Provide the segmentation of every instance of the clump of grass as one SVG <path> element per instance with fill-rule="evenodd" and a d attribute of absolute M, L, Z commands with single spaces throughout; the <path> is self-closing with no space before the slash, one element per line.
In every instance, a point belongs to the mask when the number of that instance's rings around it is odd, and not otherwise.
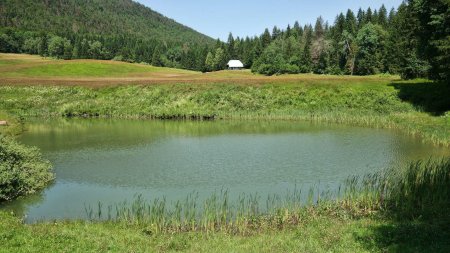
<path fill-rule="evenodd" d="M 420 161 L 414 163 L 410 163 L 407 167 L 402 170 L 396 171 L 392 170 L 388 172 L 386 183 L 386 193 L 387 197 L 386 208 L 401 215 L 410 217 L 447 215 L 450 210 L 450 159 Z"/>
<path fill-rule="evenodd" d="M 0 110 L 0 120 L 2 121 L 6 121 L 8 125 L 0 126 L 0 134 L 2 134 L 6 136 L 15 136 L 21 134 L 24 130 L 24 118 L 20 116 L 14 116 L 5 112 Z"/>
<path fill-rule="evenodd" d="M 396 216 L 400 218 L 410 218 L 412 219 L 420 217 L 425 218 L 438 217 L 443 215 L 447 215 L 450 210 L 450 158 L 443 158 L 438 160 L 434 159 L 430 159 L 426 161 L 418 161 L 409 163 L 407 166 L 398 168 L 393 167 L 374 174 L 350 178 L 346 183 L 347 190 L 344 199 L 346 206 L 351 206 L 356 209 L 377 210 L 385 211 L 387 214 Z"/>
<path fill-rule="evenodd" d="M 152 233 L 198 231 L 211 232 L 216 231 L 245 234 L 258 229 L 275 227 L 279 228 L 298 222 L 300 218 L 298 212 L 303 207 L 307 200 L 302 198 L 300 189 L 296 189 L 285 196 L 270 195 L 264 200 L 257 194 L 242 194 L 232 201 L 227 190 L 222 190 L 201 201 L 200 202 L 198 193 L 191 193 L 182 201 L 169 202 L 166 198 L 157 198 L 151 201 L 146 201 L 142 195 L 137 195 L 131 203 L 125 202 L 109 206 L 104 210 L 103 205 L 99 203 L 96 207 L 85 206 L 86 215 L 88 220 L 95 221 L 105 220 L 143 226 Z M 319 203 L 320 196 L 309 196 L 311 201 L 315 197 L 315 204 Z M 308 205 L 314 205 L 310 201 Z M 311 193 L 315 192 L 311 189 Z"/>
<path fill-rule="evenodd" d="M 90 221 L 105 220 L 143 226 L 148 233 L 168 233 L 192 231 L 214 232 L 219 231 L 229 233 L 246 234 L 261 230 L 274 229 L 280 229 L 296 225 L 303 220 L 322 212 L 337 216 L 363 217 L 377 213 L 392 215 L 406 219 L 437 217 L 448 214 L 450 210 L 450 157 L 440 160 L 418 161 L 401 168 L 395 167 L 372 174 L 359 177 L 350 177 L 336 192 L 320 191 L 314 187 L 305 192 L 296 187 L 293 191 L 288 191 L 285 196 L 275 195 L 269 195 L 265 200 L 256 194 L 241 195 L 231 202 L 228 191 L 224 190 L 214 194 L 200 202 L 197 193 L 191 193 L 183 201 L 169 202 L 164 198 L 147 202 L 140 194 L 130 203 L 124 202 L 115 206 L 108 206 L 106 214 L 100 202 L 95 212 L 93 207 L 86 208 L 86 213 Z"/>

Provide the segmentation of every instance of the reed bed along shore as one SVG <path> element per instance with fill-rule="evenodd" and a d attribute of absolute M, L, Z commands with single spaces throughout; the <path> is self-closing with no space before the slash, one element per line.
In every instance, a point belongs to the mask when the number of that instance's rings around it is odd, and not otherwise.
<path fill-rule="evenodd" d="M 335 194 L 324 192 L 320 194 L 313 188 L 304 192 L 297 188 L 283 196 L 262 197 L 246 195 L 233 201 L 225 190 L 201 201 L 193 194 L 178 202 L 170 203 L 162 198 L 149 202 L 138 196 L 128 204 L 124 203 L 109 207 L 99 204 L 94 207 L 86 206 L 86 213 L 90 220 L 39 222 L 35 224 L 25 224 L 19 218 L 0 210 L 0 252 L 176 252 L 373 252 L 449 252 L 449 212 L 450 158 L 413 162 L 406 166 L 393 168 L 361 177 L 350 177 Z"/>
<path fill-rule="evenodd" d="M 283 195 L 271 195 L 264 198 L 256 194 L 252 195 L 241 195 L 236 199 L 232 200 L 225 189 L 203 200 L 199 200 L 198 194 L 191 193 L 183 200 L 169 202 L 164 198 L 147 201 L 140 195 L 130 202 L 125 202 L 115 205 L 104 206 L 100 201 L 97 206 L 85 206 L 86 218 L 93 222 L 99 221 L 126 224 L 142 227 L 148 234 L 188 232 L 223 232 L 243 235 L 269 229 L 280 229 L 297 226 L 312 215 L 324 214 L 334 216 L 343 216 L 349 218 L 359 218 L 374 215 L 385 215 L 402 220 L 425 219 L 445 219 L 450 209 L 450 157 L 437 160 L 419 161 L 411 163 L 403 167 L 394 167 L 371 174 L 359 177 L 351 177 L 336 191 L 322 191 L 314 187 L 304 190 L 297 187 Z"/>

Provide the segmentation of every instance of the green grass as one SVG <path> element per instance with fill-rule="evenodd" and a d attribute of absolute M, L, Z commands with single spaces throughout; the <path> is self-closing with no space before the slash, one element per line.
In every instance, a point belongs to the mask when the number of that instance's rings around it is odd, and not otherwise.
<path fill-rule="evenodd" d="M 109 223 L 64 222 L 58 223 L 44 223 L 33 225 L 22 225 L 17 218 L 0 212 L 0 252 L 173 252 L 177 251 L 182 252 L 331 252 L 369 252 L 377 246 L 367 246 L 360 240 L 370 233 L 366 228 L 368 224 L 376 226 L 384 223 L 374 222 L 370 220 L 355 221 L 335 219 L 326 217 L 314 217 L 297 228 L 286 230 L 270 230 L 247 236 L 232 235 L 222 232 L 206 234 L 199 232 L 151 235 L 142 227 Z M 354 237 L 356 232 L 359 237 Z"/>
<path fill-rule="evenodd" d="M 243 236 L 220 232 L 206 234 L 197 232 L 152 235 L 146 229 L 138 226 L 109 223 L 65 222 L 43 223 L 32 225 L 24 225 L 16 218 L 0 212 L 0 252 L 346 252 L 448 252 L 449 248 L 447 241 L 449 234 L 441 224 L 406 224 L 388 220 L 367 218 L 355 219 L 349 219 L 341 217 L 334 217 L 327 214 L 315 214 L 295 227 L 281 230 L 274 229 Z"/>
<path fill-rule="evenodd" d="M 0 67 L 15 65 L 22 64 L 20 63 L 25 63 L 26 61 L 21 60 L 17 59 L 13 60 L 8 60 L 0 59 Z"/>
<path fill-rule="evenodd" d="M 4 77 L 44 77 L 48 76 L 59 77 L 115 77 L 126 76 L 132 74 L 145 74 L 157 72 L 163 72 L 162 68 L 144 65 L 125 63 L 119 63 L 104 61 L 105 62 L 95 61 L 69 61 L 65 62 L 54 62 L 40 65 L 30 66 L 26 66 L 13 72 L 4 73 Z M 177 70 L 173 69 L 164 69 L 164 72 L 169 73 L 188 73 L 188 71 Z"/>
<path fill-rule="evenodd" d="M 24 130 L 24 125 L 23 118 L 16 116 L 14 116 L 5 112 L 0 110 L 0 121 L 7 121 L 8 126 L 0 126 L 0 135 L 11 136 L 15 136 L 21 134 Z"/>

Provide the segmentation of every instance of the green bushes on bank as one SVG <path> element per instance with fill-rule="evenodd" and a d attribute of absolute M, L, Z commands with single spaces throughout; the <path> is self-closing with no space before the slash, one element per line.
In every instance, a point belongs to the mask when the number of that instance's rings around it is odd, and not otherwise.
<path fill-rule="evenodd" d="M 0 135 L 0 202 L 4 201 L 8 201 L 23 195 L 31 194 L 43 188 L 55 178 L 51 171 L 52 167 L 49 161 L 45 160 L 38 149 L 33 147 L 28 147 L 18 143 L 12 138 Z"/>

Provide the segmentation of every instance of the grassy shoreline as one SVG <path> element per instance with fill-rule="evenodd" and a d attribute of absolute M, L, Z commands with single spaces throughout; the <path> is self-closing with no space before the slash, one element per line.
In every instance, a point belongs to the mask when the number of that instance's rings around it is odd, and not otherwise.
<path fill-rule="evenodd" d="M 134 119 L 171 119 L 194 120 L 228 119 L 303 120 L 336 123 L 360 126 L 399 129 L 410 135 L 422 137 L 426 141 L 446 147 L 450 146 L 450 121 L 448 95 L 450 96 L 450 89 L 448 85 L 434 83 L 412 82 L 394 82 L 383 80 L 363 82 L 349 82 L 345 79 L 331 83 L 323 82 L 319 79 L 310 82 L 296 81 L 292 82 L 255 85 L 246 85 L 229 83 L 208 85 L 180 84 L 152 85 L 147 86 L 135 85 L 94 88 L 76 86 L 72 87 L 62 86 L 0 86 L 0 110 L 23 117 L 94 117 Z M 431 95 L 421 92 L 425 89 L 436 89 Z M 436 91 L 441 94 L 435 96 Z"/>
<path fill-rule="evenodd" d="M 33 225 L 23 225 L 20 220 L 6 213 L 0 212 L 0 252 L 175 252 L 356 252 L 447 252 L 450 247 L 447 239 L 450 234 L 446 228 L 449 223 L 415 221 L 411 222 L 397 221 L 389 218 L 377 217 L 376 213 L 370 217 L 363 217 L 356 219 L 351 219 L 337 216 L 327 213 L 309 213 L 308 219 L 300 222 L 297 226 L 281 229 L 271 229 L 248 235 L 235 235 L 224 232 L 205 233 L 201 232 L 190 232 L 170 234 L 151 234 L 144 228 L 135 225 L 112 223 L 63 222 L 41 223 Z"/>
<path fill-rule="evenodd" d="M 229 210 L 223 199 L 213 197 L 204 203 L 206 210 L 193 222 L 184 219 L 185 210 L 171 211 L 159 202 L 154 202 L 154 208 L 139 200 L 124 210 L 121 217 L 104 221 L 63 221 L 43 222 L 30 225 L 23 224 L 19 218 L 4 212 L 0 212 L 0 252 L 45 252 L 49 251 L 118 252 L 172 252 L 176 251 L 189 252 L 366 252 L 448 252 L 450 245 L 448 241 L 450 220 L 447 214 L 450 209 L 448 186 L 450 182 L 450 159 L 413 163 L 403 168 L 393 168 L 380 174 L 353 180 L 348 184 L 343 197 L 337 200 L 326 200 L 299 206 L 288 202 L 268 213 L 258 214 L 252 207 L 251 200 L 243 209 L 245 215 L 228 220 Z M 186 208 L 200 208 L 187 205 Z"/>

